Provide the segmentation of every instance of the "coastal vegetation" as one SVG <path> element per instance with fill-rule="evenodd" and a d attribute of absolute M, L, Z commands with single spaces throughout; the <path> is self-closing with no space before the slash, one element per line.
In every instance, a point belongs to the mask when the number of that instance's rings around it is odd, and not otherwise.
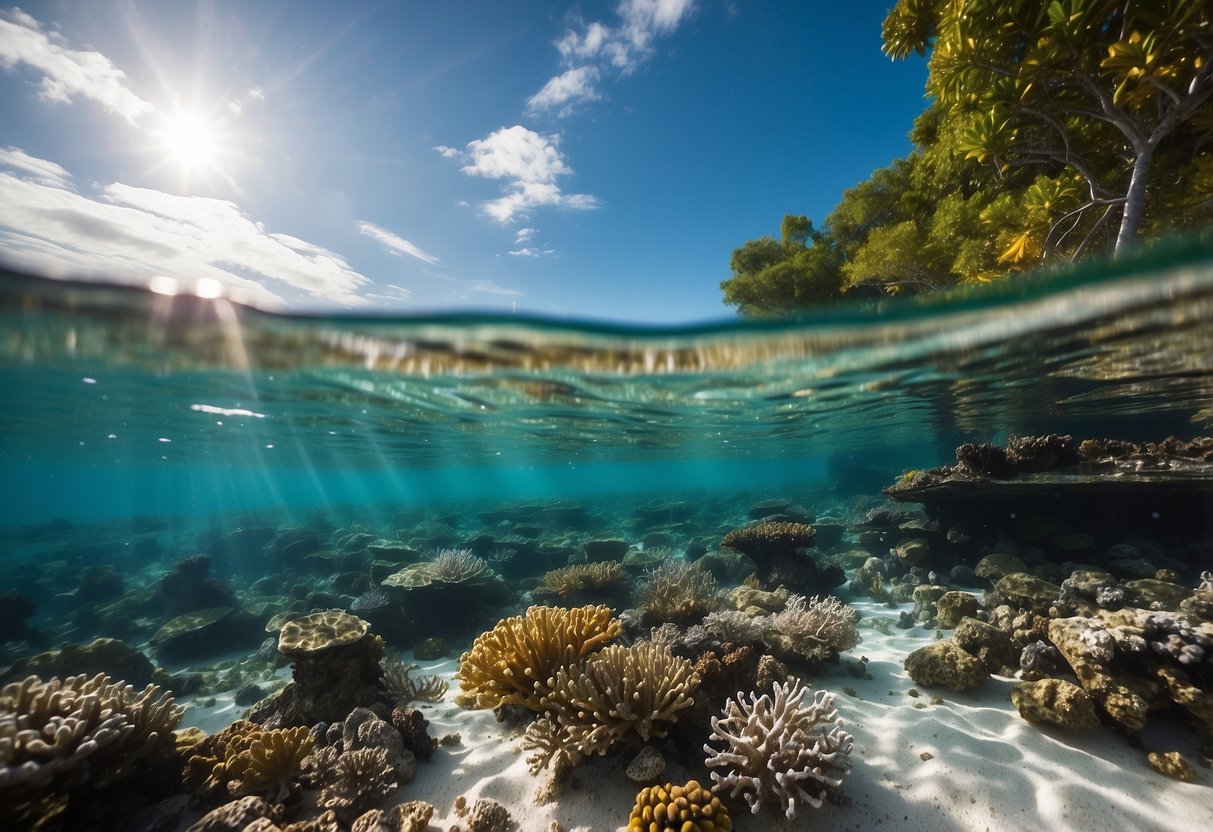
<path fill-rule="evenodd" d="M 1052 0 L 900 0 L 883 21 L 883 49 L 893 59 L 929 54 L 926 107 L 909 132 L 915 149 L 848 191 L 819 227 L 805 216 L 785 215 L 778 239 L 768 236 L 746 242 L 731 254 L 731 277 L 721 283 L 725 303 L 752 317 L 786 314 L 845 298 L 928 291 L 996 280 L 1048 263 L 1067 262 L 1097 254 L 1118 255 L 1143 242 L 1205 226 L 1213 203 L 1213 6 L 1201 0 Z"/>

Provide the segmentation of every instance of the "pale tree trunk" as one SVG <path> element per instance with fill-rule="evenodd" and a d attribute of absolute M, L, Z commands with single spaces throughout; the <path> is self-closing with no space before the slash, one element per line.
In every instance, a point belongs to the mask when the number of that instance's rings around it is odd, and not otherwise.
<path fill-rule="evenodd" d="M 1120 226 L 1114 250 L 1114 256 L 1119 256 L 1126 252 L 1136 241 L 1138 231 L 1144 218 L 1146 206 L 1146 188 L 1154 147 L 1151 142 L 1135 158 L 1125 199 Z"/>

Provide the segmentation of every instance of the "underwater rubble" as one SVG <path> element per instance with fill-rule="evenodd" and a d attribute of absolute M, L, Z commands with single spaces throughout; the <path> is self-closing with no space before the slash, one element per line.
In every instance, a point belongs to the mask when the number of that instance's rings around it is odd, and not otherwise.
<path fill-rule="evenodd" d="M 1213 439 L 1142 444 L 1045 436 L 957 448 L 957 464 L 904 475 L 885 491 L 891 501 L 828 490 L 701 497 L 442 505 L 429 508 L 330 510 L 302 520 L 264 513 L 212 519 L 202 528 L 185 522 L 131 523 L 123 546 L 82 551 L 89 530 L 69 524 L 6 530 L 0 663 L 0 826 L 17 830 L 427 830 L 436 817 L 451 830 L 528 829 L 517 808 L 476 794 L 440 807 L 415 787 L 427 767 L 447 765 L 462 749 L 459 735 L 430 733 L 437 707 L 489 711 L 526 763 L 530 801 L 551 805 L 577 787 L 577 771 L 605 758 L 636 796 L 634 807 L 614 806 L 613 828 L 713 832 L 802 817 L 827 803 L 846 805 L 848 777 L 860 766 L 847 716 L 846 677 L 871 677 L 868 659 L 848 656 L 866 639 L 902 628 L 940 636 L 908 653 L 896 672 L 941 698 L 1010 680 L 1004 708 L 1045 733 L 1114 732 L 1158 775 L 1207 783 L 1213 756 Z M 1174 722 L 1196 738 L 1196 750 L 1160 745 L 1151 725 Z M 186 724 L 223 703 L 230 718 L 208 733 Z M 429 674 L 415 662 L 457 661 L 454 675 Z M 891 615 L 865 621 L 857 608 L 860 599 Z"/>

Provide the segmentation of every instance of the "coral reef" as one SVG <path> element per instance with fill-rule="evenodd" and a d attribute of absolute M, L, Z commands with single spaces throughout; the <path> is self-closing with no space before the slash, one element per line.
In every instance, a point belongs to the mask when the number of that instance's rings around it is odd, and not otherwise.
<path fill-rule="evenodd" d="M 713 771 L 714 791 L 729 789 L 731 798 L 743 794 L 753 813 L 757 815 L 766 801 L 777 798 L 787 819 L 795 818 L 798 805 L 821 806 L 825 798 L 839 790 L 843 778 L 851 769 L 852 736 L 842 729 L 833 705 L 833 693 L 819 691 L 809 703 L 803 701 L 810 690 L 797 679 L 791 679 L 786 685 L 774 683 L 773 696 L 750 694 L 749 701 L 729 699 L 723 711 L 724 718 L 712 717 L 712 737 L 704 747 L 707 767 L 729 767 L 726 775 Z M 716 749 L 709 743 L 723 740 L 724 749 Z"/>
<path fill-rule="evenodd" d="M 646 787 L 639 792 L 627 826 L 627 832 L 732 832 L 732 823 L 728 811 L 718 797 L 693 780 L 684 785 L 666 784 L 662 786 Z"/>
<path fill-rule="evenodd" d="M 275 822 L 281 819 L 281 808 L 259 797 L 247 796 L 225 804 L 212 810 L 188 828 L 185 832 L 241 832 L 246 829 L 257 828 L 257 824 L 264 829 L 264 822 L 269 822 L 272 830 L 278 828 Z"/>
<path fill-rule="evenodd" d="M 398 805 L 387 811 L 376 809 L 369 810 L 354 821 L 350 828 L 350 832 L 426 832 L 434 812 L 434 806 L 426 801 L 415 800 Z"/>
<path fill-rule="evenodd" d="M 165 687 L 170 680 L 165 672 L 159 672 L 144 654 L 120 640 L 108 638 L 98 638 L 87 644 L 63 644 L 60 648 L 31 656 L 18 661 L 0 676 L 0 682 L 19 681 L 31 675 L 47 678 L 54 676 L 62 678 L 82 675 L 90 678 L 100 673 L 123 679 L 125 683 L 140 687 L 154 682 Z M 0 594 L 0 608 L 4 597 Z"/>
<path fill-rule="evenodd" d="M 429 759 L 437 749 L 439 742 L 437 738 L 431 737 L 428 733 L 428 722 L 419 710 L 409 707 L 396 707 L 391 713 L 390 722 L 402 736 L 404 747 L 413 752 L 416 757 L 423 759 Z"/>
<path fill-rule="evenodd" d="M 1049 678 L 1036 681 L 1020 682 L 1011 690 L 1011 701 L 1025 720 L 1036 724 L 1056 726 L 1070 733 L 1078 733 L 1097 727 L 1099 722 L 1090 697 L 1077 685 L 1061 679 Z"/>
<path fill-rule="evenodd" d="M 693 694 L 700 682 L 690 662 L 672 655 L 667 647 L 641 641 L 629 647 L 610 645 L 577 665 L 558 669 L 550 693 L 541 700 L 542 709 L 552 715 L 582 755 L 603 755 L 614 746 L 634 736 L 645 742 L 654 737 L 664 737 L 680 712 L 693 704 Z"/>
<path fill-rule="evenodd" d="M 588 600 L 587 596 L 599 596 L 622 587 L 626 582 L 627 576 L 622 564 L 617 561 L 612 560 L 582 564 L 577 564 L 552 570 L 544 574 L 540 586 L 535 589 L 542 594 L 553 595 L 563 599 L 573 597 Z"/>
<path fill-rule="evenodd" d="M 806 598 L 794 594 L 788 600 L 784 609 L 768 618 L 765 639 L 777 654 L 816 661 L 835 660 L 839 652 L 853 648 L 861 641 L 856 623 L 859 615 L 856 610 L 833 596 Z"/>
<path fill-rule="evenodd" d="M 450 832 L 507 832 L 515 826 L 514 821 L 507 809 L 501 804 L 486 798 L 479 799 L 468 809 L 462 797 L 456 802 L 456 812 L 463 820 L 450 828 Z"/>
<path fill-rule="evenodd" d="M 745 644 L 758 644 L 763 642 L 766 620 L 764 616 L 752 616 L 739 610 L 723 610 L 710 613 L 703 619 L 702 626 L 707 632 L 725 642 Z"/>
<path fill-rule="evenodd" d="M 813 561 L 799 558 L 796 550 L 812 546 L 815 531 L 811 526 L 803 523 L 780 521 L 768 521 L 736 529 L 725 535 L 720 546 L 736 550 L 755 561 L 758 581 L 763 588 L 773 589 L 783 582 L 796 589 L 801 588 L 801 577 L 806 570 L 815 571 Z"/>
<path fill-rule="evenodd" d="M 648 622 L 669 622 L 682 624 L 701 620 L 708 613 L 719 609 L 725 602 L 711 573 L 683 561 L 667 560 L 650 570 L 636 592 L 636 603 Z"/>
<path fill-rule="evenodd" d="M 504 704 L 521 705 L 535 711 L 543 711 L 542 699 L 551 692 L 550 682 L 557 670 L 570 665 L 622 634 L 622 626 L 606 606 L 588 606 L 570 609 L 539 606 L 531 606 L 524 615 L 501 620 L 495 627 L 476 638 L 470 651 L 461 656 L 459 674 L 461 694 L 459 701 L 484 708 L 494 708 Z"/>
<path fill-rule="evenodd" d="M 0 689 L 0 803 L 17 827 L 27 824 L 43 829 L 76 828 L 108 816 L 110 812 L 137 809 L 142 801 L 157 799 L 157 780 L 140 776 L 160 768 L 170 775 L 177 760 L 173 730 L 184 712 L 167 692 L 152 684 L 140 691 L 102 674 L 93 677 L 77 676 L 44 680 L 34 675 Z M 126 788 L 137 779 L 139 787 Z"/>
<path fill-rule="evenodd" d="M 240 720 L 193 746 L 186 761 L 184 783 L 189 791 L 206 800 L 251 795 L 264 797 L 271 803 L 282 803 L 291 792 L 303 761 L 312 749 L 314 741 L 307 728 L 265 730 L 251 722 Z"/>

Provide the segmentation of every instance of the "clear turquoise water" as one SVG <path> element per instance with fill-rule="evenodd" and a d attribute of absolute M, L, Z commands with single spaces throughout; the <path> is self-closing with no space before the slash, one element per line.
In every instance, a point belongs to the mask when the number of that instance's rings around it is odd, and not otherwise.
<path fill-rule="evenodd" d="M 548 320 L 490 317 L 395 318 L 364 316 L 281 317 L 215 300 L 4 275 L 0 288 L 3 339 L 0 345 L 2 524 L 147 515 L 187 516 L 264 507 L 292 510 L 335 505 L 409 505 L 449 499 L 578 498 L 604 494 L 748 488 L 825 482 L 844 491 L 874 490 L 906 469 L 949 461 L 956 444 L 1047 432 L 1143 440 L 1208 433 L 1213 411 L 1213 258 L 1198 248 L 1036 279 L 1022 279 L 944 302 L 890 302 L 878 310 L 842 310 L 791 323 L 735 323 L 665 330 Z"/>

